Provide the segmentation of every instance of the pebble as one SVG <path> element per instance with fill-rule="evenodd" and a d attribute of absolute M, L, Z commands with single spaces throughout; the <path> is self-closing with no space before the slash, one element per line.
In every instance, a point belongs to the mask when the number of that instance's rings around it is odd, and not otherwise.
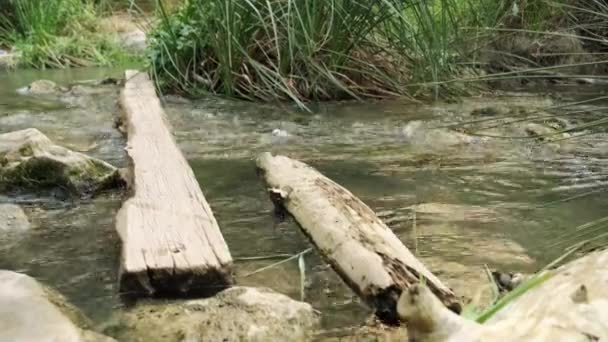
<path fill-rule="evenodd" d="M 288 132 L 284 130 L 276 128 L 272 131 L 272 135 L 278 137 L 288 137 Z"/>

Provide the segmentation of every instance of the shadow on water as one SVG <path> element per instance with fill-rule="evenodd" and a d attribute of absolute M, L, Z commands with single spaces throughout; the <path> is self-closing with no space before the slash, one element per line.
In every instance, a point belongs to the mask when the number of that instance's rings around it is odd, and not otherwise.
<path fill-rule="evenodd" d="M 260 273 L 248 274 L 273 262 L 266 260 L 244 260 L 240 258 L 279 254 L 296 254 L 311 246 L 292 220 L 278 222 L 272 215 L 273 209 L 262 183 L 256 174 L 254 159 L 259 152 L 268 151 L 285 154 L 309 163 L 350 190 L 368 204 L 421 259 L 434 272 L 460 294 L 471 297 L 486 284 L 483 265 L 504 270 L 531 272 L 561 254 L 562 250 L 550 245 L 554 238 L 581 224 L 608 215 L 608 206 L 600 200 L 605 192 L 546 205 L 552 202 L 606 186 L 608 179 L 606 134 L 599 133 L 557 144 L 540 144 L 532 140 L 489 139 L 456 146 L 444 143 L 441 136 L 427 141 L 407 136 L 405 127 L 411 120 L 424 120 L 439 126 L 471 120 L 471 110 L 488 105 L 538 107 L 552 106 L 553 100 L 542 97 L 516 97 L 501 99 L 471 99 L 459 104 L 415 105 L 397 102 L 361 104 L 348 103 L 320 105 L 313 114 L 300 113 L 287 106 L 261 105 L 212 98 L 194 103 L 168 98 L 165 106 L 177 140 L 188 159 L 215 214 L 232 253 L 235 258 L 237 282 L 244 285 L 266 286 L 296 298 L 300 297 L 300 278 L 297 262 L 290 262 Z M 116 280 L 119 246 L 112 220 L 121 203 L 120 194 L 106 194 L 88 202 L 64 203 L 51 199 L 0 197 L 0 202 L 22 202 L 34 227 L 20 240 L 0 247 L 0 268 L 23 271 L 57 288 L 98 323 L 102 323 L 122 305 L 117 298 Z M 39 78 L 49 78 L 61 83 L 82 79 L 120 76 L 120 71 L 94 70 L 46 73 L 28 72 L 0 76 L 0 103 L 10 104 L 0 107 L 0 133 L 35 126 L 56 142 L 121 166 L 125 165 L 124 140 L 111 125 L 117 112 L 116 93 L 88 98 L 55 108 L 46 108 L 15 95 L 13 90 Z M 325 327 L 352 325 L 362 321 L 370 312 L 314 252 L 306 256 L 306 300 L 322 311 Z M 596 115 L 606 115 L 599 104 L 590 104 Z"/>

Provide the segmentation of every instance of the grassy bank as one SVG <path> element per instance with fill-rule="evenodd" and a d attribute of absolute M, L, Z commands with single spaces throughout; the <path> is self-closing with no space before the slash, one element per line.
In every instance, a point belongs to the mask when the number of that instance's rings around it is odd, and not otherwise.
<path fill-rule="evenodd" d="M 150 35 L 147 59 L 152 74 L 162 90 L 193 96 L 212 93 L 258 101 L 292 101 L 304 108 L 309 101 L 398 97 L 435 97 L 465 94 L 491 81 L 542 79 L 568 74 L 580 77 L 596 73 L 606 73 L 608 5 L 602 0 L 577 1 L 573 0 L 365 0 L 28 0 L 0 0 L 0 48 L 13 50 L 20 54 L 20 64 L 37 68 L 119 64 L 135 58 L 120 47 L 113 34 L 100 29 L 100 19 L 117 11 L 157 16 L 157 25 Z"/>
<path fill-rule="evenodd" d="M 38 68 L 101 65 L 108 65 L 125 62 L 135 58 L 119 46 L 115 38 L 110 33 L 100 31 L 99 22 L 101 14 L 99 2 L 84 0 L 0 0 L 0 47 L 11 50 L 20 55 L 19 65 Z"/>
<path fill-rule="evenodd" d="M 170 16 L 162 12 L 162 21 L 151 36 L 150 64 L 161 88 L 196 96 L 205 91 L 256 100 L 290 100 L 302 104 L 310 100 L 323 100 L 349 98 L 377 98 L 410 94 L 416 91 L 407 86 L 448 72 L 459 28 L 447 3 L 438 10 L 429 2 L 409 6 L 409 1 L 387 0 L 267 1 L 263 0 L 187 1 L 180 10 Z"/>
<path fill-rule="evenodd" d="M 546 1 L 462 0 L 407 1 L 403 0 L 189 0 L 179 10 L 166 13 L 160 0 L 160 22 L 152 34 L 149 55 L 150 68 L 161 89 L 194 96 L 204 93 L 213 93 L 261 101 L 290 100 L 304 106 L 307 101 L 353 98 L 382 98 L 396 96 L 437 96 L 462 92 L 471 88 L 456 80 L 464 81 L 514 78 L 550 66 L 571 64 L 578 67 L 570 70 L 589 72 L 602 56 L 588 54 L 604 51 L 605 24 L 608 8 L 601 0 L 590 0 L 582 7 L 572 0 Z"/>

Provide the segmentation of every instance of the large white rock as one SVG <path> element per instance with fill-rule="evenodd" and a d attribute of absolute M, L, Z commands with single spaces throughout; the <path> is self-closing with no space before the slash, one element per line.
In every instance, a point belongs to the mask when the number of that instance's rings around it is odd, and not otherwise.
<path fill-rule="evenodd" d="M 34 279 L 26 275 L 10 271 L 0 270 L 0 341 L 39 342 L 110 342 L 115 340 L 81 328 L 77 324 L 84 324 L 85 319 L 80 316 L 74 308 L 65 302 L 64 298 L 55 292 L 41 285 Z"/>
<path fill-rule="evenodd" d="M 409 336 L 419 342 L 512 341 L 603 341 L 608 339 L 608 250 L 592 253 L 549 272 L 547 280 L 532 288 L 500 310 L 482 325 L 461 317 L 446 309 L 427 287 L 417 285 L 402 294 L 398 304 L 399 316 L 407 323 Z"/>

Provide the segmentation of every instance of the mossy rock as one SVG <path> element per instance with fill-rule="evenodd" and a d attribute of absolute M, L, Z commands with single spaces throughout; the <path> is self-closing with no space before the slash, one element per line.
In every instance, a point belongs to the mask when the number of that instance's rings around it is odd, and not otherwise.
<path fill-rule="evenodd" d="M 309 304 L 296 301 L 286 296 L 265 288 L 234 287 L 223 291 L 214 297 L 206 299 L 166 302 L 151 301 L 139 304 L 122 315 L 118 320 L 118 326 L 109 328 L 119 340 L 135 342 L 174 341 L 249 341 L 253 342 L 272 341 L 309 341 L 319 322 L 318 315 Z"/>
<path fill-rule="evenodd" d="M 81 196 L 91 195 L 101 190 L 116 187 L 122 184 L 122 180 L 117 168 L 103 161 L 89 157 L 81 153 L 71 151 L 55 144 L 37 129 L 31 128 L 0 135 L 0 190 L 18 188 L 39 189 L 59 187 L 73 194 Z"/>

